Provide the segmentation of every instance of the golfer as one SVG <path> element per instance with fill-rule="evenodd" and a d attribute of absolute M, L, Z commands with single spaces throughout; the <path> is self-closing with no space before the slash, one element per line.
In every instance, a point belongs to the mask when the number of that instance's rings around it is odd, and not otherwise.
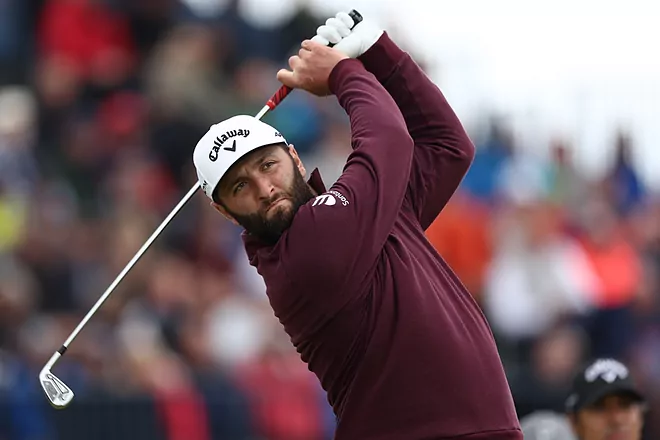
<path fill-rule="evenodd" d="M 508 384 L 489 325 L 474 299 L 425 237 L 425 231 L 452 196 L 472 162 L 475 148 L 443 95 L 408 54 L 400 49 L 384 31 L 365 20 L 350 31 L 352 19 L 342 12 L 327 20 L 312 40 L 304 41 L 298 54 L 289 59 L 290 70 L 281 70 L 276 77 L 284 84 L 320 96 L 333 95 L 350 118 L 352 152 L 338 181 L 328 189 L 316 169 L 309 174 L 294 148 L 278 130 L 250 116 L 237 116 L 213 125 L 196 146 L 193 157 L 200 184 L 215 210 L 244 229 L 243 238 L 249 261 L 264 278 L 271 307 L 305 363 L 318 378 L 337 416 L 336 440 L 523 439 Z"/>

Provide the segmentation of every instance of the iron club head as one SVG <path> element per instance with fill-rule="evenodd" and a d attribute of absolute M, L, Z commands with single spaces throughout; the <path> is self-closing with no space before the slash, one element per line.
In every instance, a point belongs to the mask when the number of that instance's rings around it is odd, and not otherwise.
<path fill-rule="evenodd" d="M 41 370 L 39 376 L 40 384 L 50 403 L 55 409 L 62 409 L 68 406 L 74 397 L 73 391 L 51 372 L 47 367 Z"/>

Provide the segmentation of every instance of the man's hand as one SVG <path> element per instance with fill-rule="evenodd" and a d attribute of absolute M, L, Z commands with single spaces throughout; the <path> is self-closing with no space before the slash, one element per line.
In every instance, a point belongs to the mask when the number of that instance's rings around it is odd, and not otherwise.
<path fill-rule="evenodd" d="M 350 57 L 336 49 L 327 47 L 319 43 L 310 40 L 306 40 L 301 43 L 301 48 L 298 55 L 289 58 L 289 64 L 292 70 L 281 69 L 277 74 L 277 79 L 283 84 L 292 88 L 303 89 L 317 96 L 326 96 L 331 94 L 328 82 L 330 74 L 336 65 L 341 61 Z"/>
<path fill-rule="evenodd" d="M 346 54 L 351 58 L 357 58 L 363 54 L 372 46 L 377 42 L 384 32 L 384 30 L 371 21 L 366 18 L 356 25 L 354 21 L 348 13 L 340 12 L 336 16 L 328 19 L 324 25 L 318 27 L 317 33 L 311 40 L 323 45 L 334 44 L 334 48 Z"/>

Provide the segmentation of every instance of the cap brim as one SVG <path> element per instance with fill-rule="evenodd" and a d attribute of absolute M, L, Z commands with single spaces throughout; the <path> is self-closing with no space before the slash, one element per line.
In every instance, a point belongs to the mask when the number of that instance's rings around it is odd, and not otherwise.
<path fill-rule="evenodd" d="M 615 383 L 602 387 L 599 391 L 594 393 L 583 401 L 579 409 L 593 405 L 603 398 L 610 395 L 618 395 L 622 394 L 632 396 L 636 401 L 643 402 L 645 401 L 644 396 L 633 386 L 625 384 L 617 384 Z"/>

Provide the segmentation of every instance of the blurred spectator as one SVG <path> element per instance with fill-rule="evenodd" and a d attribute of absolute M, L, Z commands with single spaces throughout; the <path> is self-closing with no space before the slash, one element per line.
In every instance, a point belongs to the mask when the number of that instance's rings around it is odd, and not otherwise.
<path fill-rule="evenodd" d="M 514 152 L 515 148 L 515 142 L 513 134 L 502 118 L 493 116 L 488 121 L 487 131 L 482 142 L 476 141 L 476 154 L 473 163 L 463 181 L 461 187 L 478 199 L 485 202 L 491 202 L 496 195 L 498 187 L 497 181 L 503 165 Z"/>
<path fill-rule="evenodd" d="M 300 360 L 287 338 L 281 331 L 275 331 L 262 355 L 238 372 L 239 379 L 251 397 L 253 405 L 253 413 L 261 436 L 270 440 L 312 440 L 324 438 L 323 412 L 318 403 L 319 388 L 315 378 Z"/>
<path fill-rule="evenodd" d="M 576 214 L 584 200 L 589 196 L 588 192 L 589 186 L 587 181 L 581 174 L 575 165 L 573 159 L 573 148 L 566 141 L 556 138 L 551 141 L 550 146 L 549 181 L 548 196 L 549 200 L 562 208 L 564 217 L 566 221 L 572 223 L 576 221 Z"/>
<path fill-rule="evenodd" d="M 496 177 L 495 196 L 503 203 L 522 205 L 530 204 L 539 201 L 545 201 L 549 199 L 551 192 L 551 177 L 549 164 L 540 157 L 532 152 L 523 151 L 510 156 L 502 165 Z"/>
<path fill-rule="evenodd" d="M 623 234 L 620 226 L 619 219 L 614 209 L 602 198 L 592 197 L 583 205 L 582 232 L 579 237 L 581 247 L 587 257 L 588 263 L 597 280 L 597 288 L 589 293 L 593 295 L 591 299 L 595 309 L 585 322 L 592 341 L 592 355 L 598 357 L 612 357 L 626 359 L 631 342 L 634 341 L 632 308 L 640 292 L 642 277 L 642 268 L 639 256 Z"/>
<path fill-rule="evenodd" d="M 646 192 L 643 184 L 634 166 L 633 149 L 633 141 L 630 134 L 623 131 L 616 132 L 615 145 L 615 155 L 614 162 L 606 181 L 611 198 L 618 213 L 622 215 L 626 215 L 640 203 Z"/>
<path fill-rule="evenodd" d="M 511 374 L 511 386 L 518 414 L 522 418 L 539 410 L 549 410 L 559 413 L 563 413 L 565 400 L 569 393 L 574 373 L 588 355 L 586 339 L 578 328 L 563 324 L 551 329 L 537 340 L 533 345 L 529 363 L 515 373 Z"/>
<path fill-rule="evenodd" d="M 35 130 L 37 114 L 36 101 L 29 89 L 22 87 L 5 87 L 0 89 L 0 186 L 8 196 L 20 196 L 25 197 L 30 195 L 39 176 L 38 166 L 33 149 L 35 141 Z"/>
<path fill-rule="evenodd" d="M 64 59 L 73 69 L 76 76 L 84 79 L 101 88 L 117 86 L 123 84 L 131 74 L 136 64 L 135 48 L 126 17 L 114 12 L 104 1 L 94 0 L 47 0 L 41 12 L 38 33 L 38 50 L 40 55 L 46 59 Z"/>
<path fill-rule="evenodd" d="M 32 40 L 29 18 L 33 7 L 33 2 L 21 0 L 3 0 L 0 4 L 0 85 L 9 84 L 23 83 L 28 72 L 28 62 L 31 58 L 29 50 Z"/>
<path fill-rule="evenodd" d="M 546 410 L 541 410 L 520 419 L 520 421 L 525 440 L 576 440 L 569 421 L 563 414 Z"/>
<path fill-rule="evenodd" d="M 309 154 L 309 152 L 299 152 L 302 160 L 306 163 L 312 164 L 313 167 L 318 167 L 325 182 L 330 186 L 335 183 L 341 175 L 347 159 L 351 151 L 351 143 L 350 126 L 347 120 L 338 118 L 333 114 L 324 117 L 324 127 L 321 140 L 317 143 L 317 148 Z"/>
<path fill-rule="evenodd" d="M 159 115 L 179 115 L 189 120 L 198 121 L 202 126 L 210 125 L 233 114 L 231 80 L 217 67 L 222 67 L 224 60 L 217 58 L 221 52 L 216 49 L 216 41 L 218 31 L 214 32 L 210 27 L 190 24 L 175 26 L 159 41 L 148 59 L 145 69 L 149 98 L 154 107 L 155 112 Z"/>
<path fill-rule="evenodd" d="M 598 358 L 592 360 L 586 365 L 578 369 L 566 400 L 565 413 L 569 419 L 575 435 L 582 440 L 592 440 L 614 436 L 621 436 L 633 440 L 641 440 L 643 432 L 647 410 L 647 401 L 646 392 L 639 387 L 636 379 L 626 365 L 615 359 L 609 358 Z"/>
<path fill-rule="evenodd" d="M 218 367 L 213 358 L 209 336 L 208 326 L 205 321 L 201 321 L 194 317 L 187 317 L 177 331 L 177 350 L 181 352 L 185 361 L 191 366 L 191 372 L 194 382 L 204 401 L 208 418 L 210 438 L 228 438 L 240 440 L 252 440 L 255 436 L 254 422 L 251 415 L 248 396 L 243 392 L 230 375 Z"/>
<path fill-rule="evenodd" d="M 486 274 L 492 258 L 493 246 L 492 232 L 488 217 L 489 213 L 486 207 L 464 191 L 458 191 L 440 214 L 427 230 L 425 235 L 452 268 L 475 298 L 481 303 L 483 302 L 483 291 Z"/>
<path fill-rule="evenodd" d="M 495 228 L 495 253 L 487 271 L 484 298 L 484 307 L 495 332 L 505 341 L 518 347 L 523 358 L 533 340 L 541 336 L 562 319 L 577 317 L 588 312 L 590 305 L 589 301 L 596 287 L 594 274 L 583 251 L 575 241 L 562 233 L 560 219 L 554 207 L 541 199 L 523 204 L 515 204 L 502 212 Z"/>

